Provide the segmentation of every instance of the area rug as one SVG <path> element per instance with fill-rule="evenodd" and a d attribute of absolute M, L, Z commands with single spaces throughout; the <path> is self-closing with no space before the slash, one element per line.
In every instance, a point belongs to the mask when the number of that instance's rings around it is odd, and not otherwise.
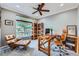
<path fill-rule="evenodd" d="M 17 48 L 12 50 L 10 48 L 8 51 L 4 52 L 1 53 L 0 56 L 48 56 L 46 54 L 38 50 L 37 46 L 38 48 L 38 45 L 37 40 L 33 40 L 35 41 L 32 41 L 30 45 L 27 47 L 25 48 L 27 49 L 20 49 L 18 46 Z M 51 56 L 59 56 L 59 53 L 61 52 L 55 51 L 54 52 L 54 48 L 56 51 L 55 47 L 57 47 L 53 44 L 51 47 Z M 74 52 L 75 51 L 68 50 L 66 51 L 70 54 L 68 55 L 63 55 L 66 56 L 79 56 L 79 55 Z"/>

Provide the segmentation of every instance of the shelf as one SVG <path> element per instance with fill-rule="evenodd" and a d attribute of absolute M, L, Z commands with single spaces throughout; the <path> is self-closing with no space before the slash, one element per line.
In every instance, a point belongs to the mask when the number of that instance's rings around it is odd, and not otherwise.
<path fill-rule="evenodd" d="M 32 23 L 32 39 L 36 39 L 37 37 L 37 23 Z"/>
<path fill-rule="evenodd" d="M 65 43 L 68 45 L 75 47 L 75 44 L 71 43 Z"/>
<path fill-rule="evenodd" d="M 32 31 L 32 35 L 33 37 L 32 38 L 34 39 L 38 37 L 40 34 L 41 36 L 41 31 L 43 34 L 43 23 L 38 23 L 40 24 L 36 23 L 33 23 L 32 26 L 33 26 Z"/>
<path fill-rule="evenodd" d="M 67 36 L 66 45 L 68 48 L 76 52 L 77 52 L 77 37 L 73 36 Z"/>

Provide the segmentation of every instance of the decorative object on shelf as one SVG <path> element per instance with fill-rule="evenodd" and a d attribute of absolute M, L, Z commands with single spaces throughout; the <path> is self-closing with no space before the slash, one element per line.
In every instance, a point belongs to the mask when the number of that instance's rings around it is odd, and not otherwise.
<path fill-rule="evenodd" d="M 13 21 L 11 20 L 5 20 L 5 25 L 11 25 L 12 26 L 13 25 Z"/>
<path fill-rule="evenodd" d="M 75 25 L 68 25 L 67 27 L 67 31 L 68 35 L 73 36 L 77 36 L 77 26 Z"/>

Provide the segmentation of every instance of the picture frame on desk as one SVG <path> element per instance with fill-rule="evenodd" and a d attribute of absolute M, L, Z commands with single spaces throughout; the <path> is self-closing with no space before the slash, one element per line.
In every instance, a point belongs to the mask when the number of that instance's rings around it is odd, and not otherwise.
<path fill-rule="evenodd" d="M 77 25 L 67 25 L 67 34 L 70 36 L 77 36 Z"/>

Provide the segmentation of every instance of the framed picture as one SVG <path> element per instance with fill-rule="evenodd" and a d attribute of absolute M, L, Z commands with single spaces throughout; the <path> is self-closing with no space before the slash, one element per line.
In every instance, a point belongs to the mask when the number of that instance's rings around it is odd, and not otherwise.
<path fill-rule="evenodd" d="M 67 31 L 68 35 L 75 36 L 77 36 L 77 25 L 68 25 L 67 27 Z"/>
<path fill-rule="evenodd" d="M 11 20 L 5 20 L 5 25 L 13 25 L 13 21 Z"/>

